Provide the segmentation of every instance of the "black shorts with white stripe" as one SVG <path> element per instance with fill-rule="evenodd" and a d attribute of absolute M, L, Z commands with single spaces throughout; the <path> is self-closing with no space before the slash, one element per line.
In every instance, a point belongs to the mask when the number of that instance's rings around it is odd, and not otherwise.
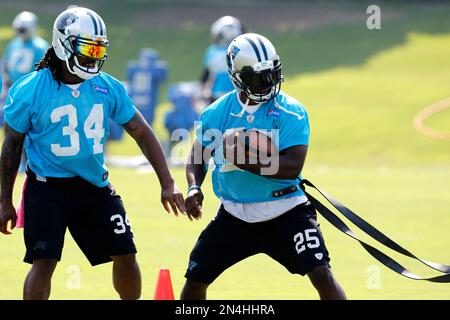
<path fill-rule="evenodd" d="M 330 267 L 329 263 L 330 259 L 319 225 L 316 212 L 311 203 L 307 203 L 299 205 L 278 217 L 268 221 L 253 223 L 243 221 L 233 216 L 221 206 L 215 218 L 200 235 L 191 253 L 187 271 L 185 277 L 191 280 L 203 283 L 211 283 L 224 271 L 236 263 L 246 258 L 259 253 L 264 253 L 280 263 L 291 273 L 305 275 L 318 266 L 325 266 Z"/>

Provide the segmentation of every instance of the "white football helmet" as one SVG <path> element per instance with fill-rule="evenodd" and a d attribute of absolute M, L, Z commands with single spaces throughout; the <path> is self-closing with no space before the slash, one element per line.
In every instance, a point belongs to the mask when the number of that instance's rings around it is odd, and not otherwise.
<path fill-rule="evenodd" d="M 243 33 L 243 26 L 241 22 L 237 18 L 230 16 L 223 16 L 214 22 L 211 27 L 211 35 L 213 43 L 223 46 L 228 46 L 231 41 L 236 37 Z"/>
<path fill-rule="evenodd" d="M 265 102 L 271 100 L 279 93 L 283 79 L 281 72 L 282 66 L 280 59 L 272 43 L 266 37 L 253 33 L 247 33 L 237 37 L 230 43 L 227 53 L 227 62 L 229 75 L 235 87 L 239 92 L 243 92 L 250 100 L 257 102 Z"/>
<path fill-rule="evenodd" d="M 90 79 L 98 74 L 107 57 L 106 49 L 108 45 L 107 33 L 105 24 L 102 18 L 94 11 L 83 7 L 72 7 L 62 12 L 56 19 L 54 23 L 52 45 L 58 58 L 66 62 L 67 67 L 70 72 L 85 80 Z"/>
<path fill-rule="evenodd" d="M 38 19 L 36 15 L 33 13 L 28 11 L 24 11 L 20 13 L 13 19 L 12 26 L 15 30 L 17 34 L 17 35 L 21 36 L 25 38 L 29 38 L 33 36 L 37 28 L 38 23 Z"/>

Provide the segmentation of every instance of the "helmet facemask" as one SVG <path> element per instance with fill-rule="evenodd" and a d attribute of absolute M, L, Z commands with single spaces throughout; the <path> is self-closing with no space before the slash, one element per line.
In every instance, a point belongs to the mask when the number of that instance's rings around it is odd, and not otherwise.
<path fill-rule="evenodd" d="M 265 63 L 269 68 L 257 71 L 253 69 L 259 69 L 257 65 L 253 68 L 248 66 L 243 67 L 241 71 L 232 72 L 232 80 L 236 87 L 244 93 L 246 97 L 255 102 L 265 102 L 270 100 L 277 96 L 281 88 L 281 84 L 284 80 L 281 73 L 282 65 L 277 59 L 274 62 L 270 61 Z"/>
<path fill-rule="evenodd" d="M 66 51 L 70 54 L 65 60 L 69 72 L 76 75 L 84 80 L 88 80 L 98 74 L 107 58 L 106 49 L 108 45 L 106 38 L 92 38 L 85 36 L 70 36 L 61 42 Z"/>
<path fill-rule="evenodd" d="M 15 30 L 17 36 L 22 38 L 24 41 L 30 39 L 34 34 L 34 30 L 33 30 L 30 28 L 22 27 L 20 27 Z"/>

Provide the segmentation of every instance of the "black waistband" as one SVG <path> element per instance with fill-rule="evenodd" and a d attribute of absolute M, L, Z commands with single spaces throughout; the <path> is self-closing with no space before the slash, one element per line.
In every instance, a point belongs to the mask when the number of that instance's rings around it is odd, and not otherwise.
<path fill-rule="evenodd" d="M 28 177 L 29 178 L 37 181 L 50 183 L 55 184 L 78 183 L 89 183 L 89 182 L 82 178 L 78 176 L 72 177 L 63 177 L 65 178 L 57 177 L 45 177 L 37 175 L 36 173 L 32 171 L 28 165 L 26 167 L 26 173 Z"/>
<path fill-rule="evenodd" d="M 292 185 L 283 189 L 277 190 L 272 192 L 272 196 L 275 197 L 280 197 L 297 191 L 300 188 L 296 185 Z"/>

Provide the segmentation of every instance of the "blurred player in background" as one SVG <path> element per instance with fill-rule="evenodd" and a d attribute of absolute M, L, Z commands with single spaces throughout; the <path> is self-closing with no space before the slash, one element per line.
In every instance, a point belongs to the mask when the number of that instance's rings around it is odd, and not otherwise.
<path fill-rule="evenodd" d="M 21 77 L 33 71 L 35 64 L 39 62 L 44 55 L 49 45 L 47 41 L 36 35 L 38 24 L 38 17 L 32 12 L 25 11 L 18 14 L 14 19 L 12 23 L 16 36 L 7 46 L 3 57 L 2 72 L 4 89 L 2 94 L 7 94 L 7 90 Z"/>
<path fill-rule="evenodd" d="M 201 187 L 206 175 L 209 158 L 213 157 L 215 165 L 212 177 L 214 190 L 221 203 L 216 216 L 201 234 L 191 253 L 185 277 L 187 278 L 180 299 L 205 299 L 208 286 L 224 271 L 236 263 L 255 254 L 264 253 L 280 263 L 291 273 L 308 276 L 322 299 L 345 299 L 344 292 L 331 273 L 328 252 L 317 221 L 316 212 L 299 185 L 308 147 L 310 130 L 307 111 L 300 103 L 280 90 L 283 79 L 281 61 L 272 43 L 266 38 L 258 34 L 248 33 L 235 38 L 228 48 L 227 59 L 228 71 L 236 89 L 219 99 L 204 110 L 200 117 L 200 123 L 196 129 L 196 139 L 186 169 L 186 174 L 189 187 L 186 202 L 188 218 L 200 219 L 203 199 Z M 244 144 L 239 143 L 239 138 L 244 129 L 268 129 L 279 153 L 275 163 L 275 157 L 269 157 L 270 162 L 258 160 L 251 163 Z M 239 161 L 239 155 L 244 156 L 245 161 Z M 267 170 L 273 165 L 275 170 Z"/>
<path fill-rule="evenodd" d="M 65 234 L 67 227 L 92 266 L 113 261 L 113 284 L 122 299 L 138 299 L 141 294 L 141 275 L 136 259 L 136 249 L 129 221 L 121 199 L 109 182 L 107 169 L 104 163 L 103 145 L 109 133 L 108 122 L 110 118 L 124 127 L 128 134 L 132 136 L 155 170 L 161 186 L 161 202 L 167 211 L 184 212 L 184 200 L 169 171 L 158 139 L 126 93 L 123 85 L 113 77 L 100 71 L 107 57 L 108 40 L 105 23 L 99 15 L 90 9 L 76 7 L 64 11 L 55 19 L 52 45 L 39 63 L 37 70 L 22 78 L 11 87 L 4 111 L 5 119 L 5 133 L 0 162 L 1 201 L 0 210 L 0 232 L 10 234 L 16 223 L 16 211 L 12 203 L 13 187 L 24 142 L 29 157 L 27 169 L 27 182 L 24 191 L 24 235 L 26 250 L 24 261 L 32 265 L 24 284 L 24 299 L 49 299 L 52 275 L 62 253 Z"/>
<path fill-rule="evenodd" d="M 233 39 L 244 32 L 245 28 L 241 21 L 234 17 L 230 16 L 224 16 L 212 23 L 211 30 L 211 39 L 212 43 L 206 50 L 204 57 L 204 69 L 200 81 L 202 85 L 202 94 L 207 106 L 223 95 L 233 90 L 233 85 L 228 75 L 226 60 L 226 54 L 228 46 Z"/>
<path fill-rule="evenodd" d="M 3 58 L 2 68 L 3 86 L 2 94 L 0 92 L 0 102 L 5 100 L 9 89 L 19 78 L 33 71 L 36 63 L 38 63 L 44 55 L 49 45 L 47 41 L 37 35 L 38 19 L 33 12 L 23 11 L 14 18 L 12 25 L 15 31 L 15 37 L 7 46 Z M 24 152 L 22 156 L 20 171 L 24 173 L 26 160 L 26 153 Z M 3 107 L 3 102 L 0 106 Z"/>

